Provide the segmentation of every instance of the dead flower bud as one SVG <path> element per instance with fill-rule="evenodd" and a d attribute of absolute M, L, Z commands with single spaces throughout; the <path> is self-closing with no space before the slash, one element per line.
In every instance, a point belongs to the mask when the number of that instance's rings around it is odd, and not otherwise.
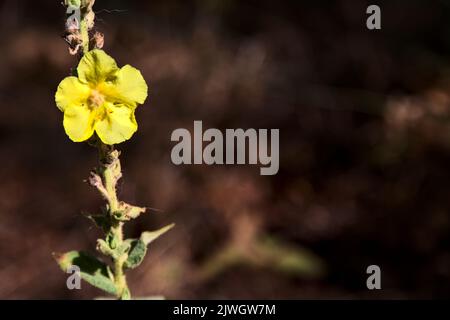
<path fill-rule="evenodd" d="M 94 44 L 95 48 L 100 49 L 102 49 L 104 45 L 104 34 L 100 32 L 96 31 L 93 37 Z"/>

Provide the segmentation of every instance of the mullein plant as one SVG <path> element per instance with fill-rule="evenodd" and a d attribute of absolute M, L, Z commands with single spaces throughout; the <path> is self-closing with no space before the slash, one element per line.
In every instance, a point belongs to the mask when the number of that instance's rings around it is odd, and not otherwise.
<path fill-rule="evenodd" d="M 93 8 L 94 0 L 66 0 L 64 3 L 69 10 L 66 12 L 79 12 L 78 17 L 73 16 L 67 21 L 65 38 L 69 45 L 69 52 L 79 58 L 78 65 L 71 75 L 61 81 L 55 95 L 56 106 L 63 114 L 63 125 L 66 133 L 73 142 L 86 142 L 98 149 L 99 157 L 99 165 L 89 176 L 89 183 L 98 190 L 107 203 L 100 213 L 87 216 L 104 232 L 105 238 L 97 240 L 96 250 L 105 256 L 104 261 L 87 253 L 76 251 L 53 255 L 64 273 L 73 270 L 74 265 L 79 271 L 79 276 L 88 283 L 122 300 L 132 299 L 124 271 L 135 268 L 142 262 L 147 251 L 147 245 L 170 229 L 173 225 L 154 231 L 143 232 L 139 238 L 126 239 L 123 232 L 124 223 L 137 218 L 146 211 L 146 208 L 129 204 L 118 199 L 116 185 L 122 175 L 119 157 L 120 153 L 114 146 L 131 138 L 138 128 L 135 116 L 135 109 L 146 101 L 148 88 L 140 70 L 128 65 L 119 68 L 113 58 L 103 51 L 103 35 L 93 31 L 95 15 Z"/>

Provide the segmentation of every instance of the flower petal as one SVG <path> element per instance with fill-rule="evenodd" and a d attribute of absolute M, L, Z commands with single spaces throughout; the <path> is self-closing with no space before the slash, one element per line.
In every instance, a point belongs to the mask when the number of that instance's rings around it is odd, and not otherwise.
<path fill-rule="evenodd" d="M 143 104 L 147 97 L 148 91 L 148 87 L 140 71 L 130 65 L 126 65 L 117 72 L 115 80 L 104 84 L 102 91 L 108 97 L 110 101 L 118 101 L 131 106 L 136 106 L 136 104 Z"/>
<path fill-rule="evenodd" d="M 63 111 L 70 106 L 80 106 L 85 105 L 90 93 L 90 89 L 88 85 L 82 83 L 75 77 L 72 76 L 64 78 L 58 86 L 57 91 L 55 95 L 55 101 L 58 108 Z"/>
<path fill-rule="evenodd" d="M 119 70 L 115 61 L 112 57 L 108 55 L 102 50 L 96 49 L 90 51 L 83 56 L 78 66 L 77 70 L 80 81 L 84 83 L 88 83 L 92 85 L 96 85 L 104 81 L 111 81 L 115 79 L 115 75 Z"/>
<path fill-rule="evenodd" d="M 72 141 L 76 142 L 80 142 L 84 141 L 88 139 L 93 135 L 94 129 L 94 115 L 87 106 L 83 107 L 77 106 L 70 106 L 64 110 L 64 118 L 63 123 L 66 133 Z"/>
<path fill-rule="evenodd" d="M 135 119 L 134 110 L 124 105 L 114 105 L 111 103 L 106 103 L 104 106 L 106 107 L 104 119 L 96 121 L 95 130 L 102 141 L 106 144 L 112 145 L 113 144 L 117 144 L 129 139 L 136 132 L 138 127 Z"/>

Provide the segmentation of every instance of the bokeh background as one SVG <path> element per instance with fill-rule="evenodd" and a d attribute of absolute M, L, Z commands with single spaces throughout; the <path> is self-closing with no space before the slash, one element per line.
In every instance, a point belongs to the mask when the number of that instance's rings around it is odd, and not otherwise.
<path fill-rule="evenodd" d="M 168 298 L 449 298 L 450 294 L 450 187 L 450 1 L 377 1 L 382 10 L 382 30 L 370 31 L 365 28 L 367 1 L 332 1 L 214 0 L 116 1 L 96 0 L 96 29 L 106 34 L 104 49 L 116 58 L 120 66 L 129 63 L 140 69 L 151 87 L 148 102 L 137 110 L 139 130 L 132 140 L 120 145 L 124 175 L 119 194 L 125 201 L 156 208 L 127 227 L 129 237 L 175 222 L 177 227 L 151 245 L 150 252 L 142 266 L 129 273 L 130 286 L 135 296 L 164 296 Z M 94 148 L 70 142 L 62 128 L 62 115 L 54 104 L 54 89 L 76 63 L 62 38 L 66 12 L 59 1 L 26 1 L 0 0 L 0 231 L 0 299 L 89 299 L 103 294 L 84 283 L 81 290 L 69 291 L 65 286 L 66 277 L 52 259 L 51 253 L 79 249 L 95 253 L 94 244 L 100 233 L 80 213 L 97 211 L 104 201 L 85 181 L 98 159 Z M 275 176 L 259 176 L 259 166 L 175 166 L 170 162 L 171 132 L 178 127 L 192 129 L 194 120 L 202 120 L 205 128 L 280 128 L 280 172 Z M 374 263 L 382 267 L 382 290 L 369 291 L 366 287 L 366 267 Z"/>

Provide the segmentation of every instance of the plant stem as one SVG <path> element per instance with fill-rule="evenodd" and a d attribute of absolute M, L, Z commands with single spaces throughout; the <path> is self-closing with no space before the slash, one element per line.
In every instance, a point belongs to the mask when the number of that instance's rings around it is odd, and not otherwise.
<path fill-rule="evenodd" d="M 82 19 L 81 23 L 80 24 L 80 28 L 81 38 L 82 42 L 83 54 L 86 54 L 89 50 L 89 32 L 87 23 L 85 19 Z"/>
<path fill-rule="evenodd" d="M 124 244 L 123 233 L 123 222 L 116 219 L 115 214 L 119 209 L 119 201 L 117 195 L 116 185 L 121 176 L 121 167 L 119 157 L 119 152 L 111 146 L 106 145 L 98 139 L 97 144 L 99 151 L 100 163 L 100 167 L 98 171 L 102 179 L 104 187 L 106 191 L 106 197 L 108 202 L 107 211 L 108 216 L 111 221 L 111 225 L 110 230 L 105 230 L 107 238 L 106 241 L 112 249 L 120 248 Z M 130 293 L 124 272 L 124 264 L 128 257 L 127 253 L 124 253 L 117 257 L 115 256 L 112 257 L 114 266 L 113 270 L 114 274 L 114 281 L 116 286 L 117 298 L 124 300 L 130 299 Z"/>
<path fill-rule="evenodd" d="M 124 254 L 119 257 L 113 258 L 114 262 L 114 277 L 117 293 L 117 298 L 124 300 L 130 300 L 130 292 L 127 284 L 126 277 L 123 270 L 124 264 L 127 258 L 127 254 Z M 123 243 L 123 223 L 120 221 L 116 227 L 111 228 L 111 232 L 117 241 L 117 246 L 121 246 Z"/>
<path fill-rule="evenodd" d="M 87 0 L 81 8 L 80 34 L 81 38 L 81 43 L 83 51 L 83 55 L 89 52 L 89 46 L 90 40 L 89 31 L 93 28 L 94 24 L 95 14 L 92 8 L 96 0 Z"/>

